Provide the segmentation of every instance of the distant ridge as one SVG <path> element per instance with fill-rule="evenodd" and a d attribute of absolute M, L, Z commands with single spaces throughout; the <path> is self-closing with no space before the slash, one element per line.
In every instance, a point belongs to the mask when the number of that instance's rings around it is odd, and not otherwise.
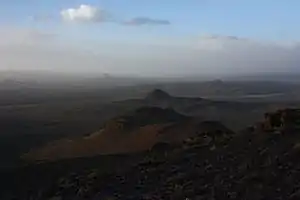
<path fill-rule="evenodd" d="M 144 99 L 152 101 L 155 100 L 168 100 L 172 98 L 173 97 L 166 92 L 160 89 L 156 89 L 152 91 L 146 96 L 146 98 Z"/>
<path fill-rule="evenodd" d="M 147 125 L 156 124 L 175 123 L 186 119 L 189 118 L 185 116 L 178 113 L 172 109 L 171 108 L 149 107 L 144 106 L 126 114 L 119 117 L 117 117 L 113 119 L 108 122 L 110 125 L 113 121 L 117 123 L 121 126 L 123 130 L 133 130 Z"/>
<path fill-rule="evenodd" d="M 149 150 L 156 144 L 161 142 L 173 144 L 181 144 L 186 139 L 197 135 L 201 138 L 203 134 L 207 136 L 208 132 L 215 136 L 225 134 L 232 133 L 227 128 L 218 122 L 204 122 L 199 119 L 180 114 L 170 108 L 148 107 L 142 107 L 123 115 L 119 116 L 107 121 L 102 129 L 84 137 L 71 139 L 64 139 L 55 141 L 48 144 L 43 147 L 37 149 L 33 149 L 23 156 L 23 159 L 35 161 L 37 160 L 42 161 L 56 160 L 69 158 L 84 157 L 106 154 L 119 154 Z"/>

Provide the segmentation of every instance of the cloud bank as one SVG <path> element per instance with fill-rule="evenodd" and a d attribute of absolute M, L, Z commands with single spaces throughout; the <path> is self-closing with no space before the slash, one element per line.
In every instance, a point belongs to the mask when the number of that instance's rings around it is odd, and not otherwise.
<path fill-rule="evenodd" d="M 90 43 L 84 43 L 76 46 L 73 44 L 63 42 L 54 34 L 46 33 L 30 30 L 19 30 L 13 29 L 11 30 L 0 31 L 0 69 L 3 70 L 50 70 L 60 72 L 87 73 L 135 74 L 143 76 L 177 76 L 222 74 L 227 75 L 231 74 L 234 75 L 246 73 L 275 72 L 300 72 L 299 66 L 300 60 L 300 43 L 285 44 L 276 42 L 257 41 L 230 36 L 219 36 L 213 35 L 194 38 L 159 39 L 137 43 L 112 43 L 108 42 Z"/>

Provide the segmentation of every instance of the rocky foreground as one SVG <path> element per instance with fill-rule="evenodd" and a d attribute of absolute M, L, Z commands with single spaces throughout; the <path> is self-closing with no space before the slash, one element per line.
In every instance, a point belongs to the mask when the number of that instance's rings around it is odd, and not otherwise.
<path fill-rule="evenodd" d="M 251 200 L 296 200 L 300 199 L 300 110 L 294 109 L 287 109 L 265 115 L 265 120 L 239 134 L 234 134 L 217 122 L 204 122 L 199 125 L 202 131 L 186 139 L 179 145 L 174 145 L 164 142 L 160 142 L 153 146 L 151 150 L 136 154 L 108 156 L 101 156 L 90 158 L 74 159 L 28 166 L 1 174 L 2 184 L 0 191 L 0 199 L 24 199 L 78 200 L 88 199 L 95 200 L 139 200 L 143 199 L 155 200 L 168 199 L 181 200 L 185 199 L 218 200 L 236 199 Z"/>

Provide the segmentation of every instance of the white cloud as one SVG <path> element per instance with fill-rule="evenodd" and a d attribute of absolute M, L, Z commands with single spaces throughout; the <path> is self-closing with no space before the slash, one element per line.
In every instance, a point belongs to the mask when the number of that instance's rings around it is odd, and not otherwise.
<path fill-rule="evenodd" d="M 100 8 L 89 5 L 85 5 L 83 4 L 76 8 L 70 8 L 62 10 L 60 14 L 61 14 L 61 16 L 64 21 L 73 22 L 98 22 L 105 21 L 109 19 L 109 17 L 106 11 L 100 9 Z"/>
<path fill-rule="evenodd" d="M 107 11 L 95 6 L 83 4 L 76 8 L 71 8 L 65 9 L 60 12 L 61 18 L 64 20 L 62 21 L 71 22 L 111 22 L 116 23 L 122 25 L 131 25 L 135 26 L 148 25 L 170 25 L 171 23 L 170 21 L 162 19 L 156 19 L 148 17 L 135 17 L 131 19 L 127 20 L 123 19 L 116 19 L 108 12 Z M 41 18 L 36 17 L 37 21 Z"/>

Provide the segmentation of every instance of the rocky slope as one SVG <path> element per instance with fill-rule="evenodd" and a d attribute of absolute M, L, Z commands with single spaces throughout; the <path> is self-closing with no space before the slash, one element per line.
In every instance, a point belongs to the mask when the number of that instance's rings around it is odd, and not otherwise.
<path fill-rule="evenodd" d="M 265 119 L 241 133 L 234 134 L 221 124 L 217 122 L 203 122 L 198 124 L 199 132 L 183 140 L 181 144 L 174 145 L 164 142 L 158 142 L 149 150 L 136 154 L 131 154 L 120 156 L 105 156 L 83 159 L 76 159 L 30 166 L 14 171 L 1 174 L 2 179 L 6 184 L 0 189 L 1 199 L 9 199 L 13 197 L 17 199 L 75 199 L 79 200 L 84 199 L 126 199 L 130 200 L 147 199 L 172 199 L 176 200 L 187 199 L 215 199 L 219 200 L 240 199 L 250 200 L 273 199 L 295 200 L 300 198 L 300 163 L 299 159 L 300 151 L 300 109 L 286 109 L 264 115 Z M 26 180 L 27 185 L 16 185 L 16 181 Z"/>
<path fill-rule="evenodd" d="M 142 151 L 151 149 L 152 146 L 159 142 L 165 142 L 172 143 L 173 145 L 181 143 L 186 138 L 194 135 L 200 132 L 206 132 L 210 126 L 214 128 L 218 126 L 218 122 L 211 121 L 210 123 L 216 123 L 206 125 L 202 121 L 197 118 L 188 117 L 180 114 L 169 108 L 149 107 L 143 107 L 134 111 L 113 119 L 106 122 L 102 130 L 83 137 L 59 140 L 52 142 L 40 148 L 33 149 L 22 157 L 26 160 L 45 161 L 69 158 L 83 157 L 107 154 L 125 153 Z"/>

